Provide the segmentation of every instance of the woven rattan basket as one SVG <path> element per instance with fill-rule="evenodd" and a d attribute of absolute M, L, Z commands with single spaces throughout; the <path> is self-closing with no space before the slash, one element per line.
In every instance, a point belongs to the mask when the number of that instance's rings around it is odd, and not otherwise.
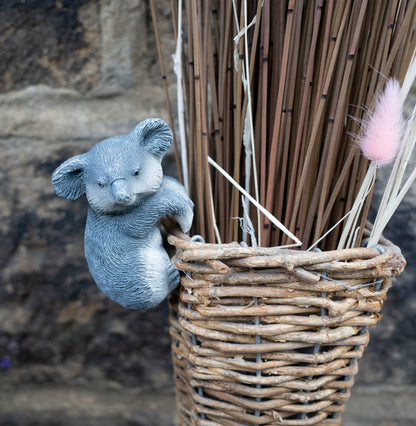
<path fill-rule="evenodd" d="M 359 248 L 322 252 L 309 252 L 272 248 L 245 248 L 236 243 L 221 245 L 190 241 L 187 237 L 177 233 L 168 237 L 169 243 L 177 248 L 173 263 L 184 272 L 178 292 L 171 297 L 170 327 L 179 425 L 282 425 L 341 424 L 341 417 L 358 369 L 357 360 L 361 358 L 369 339 L 368 327 L 375 326 L 392 278 L 403 270 L 405 261 L 399 249 L 385 239 L 375 248 Z"/>

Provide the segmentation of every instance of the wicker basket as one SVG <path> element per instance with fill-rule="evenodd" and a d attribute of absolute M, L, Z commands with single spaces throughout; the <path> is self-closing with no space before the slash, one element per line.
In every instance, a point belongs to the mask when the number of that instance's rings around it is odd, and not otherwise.
<path fill-rule="evenodd" d="M 178 268 L 185 272 L 178 292 L 171 297 L 170 325 L 179 425 L 300 425 L 323 424 L 338 425 L 358 369 L 357 362 L 369 340 L 368 327 L 376 324 L 380 318 L 379 312 L 391 283 L 391 277 L 400 274 L 406 263 L 398 248 L 384 239 L 377 248 L 359 248 L 322 252 L 308 252 L 271 248 L 245 248 L 236 243 L 221 245 L 193 242 L 177 233 L 168 237 L 169 243 L 177 248 L 173 261 Z"/>

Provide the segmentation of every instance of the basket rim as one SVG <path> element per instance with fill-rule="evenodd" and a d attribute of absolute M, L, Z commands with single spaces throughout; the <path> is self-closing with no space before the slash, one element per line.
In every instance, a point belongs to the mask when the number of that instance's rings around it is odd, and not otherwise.
<path fill-rule="evenodd" d="M 349 262 L 354 264 L 350 266 L 355 269 L 358 265 L 361 269 L 376 268 L 383 265 L 389 269 L 389 276 L 400 274 L 406 265 L 406 261 L 399 247 L 383 236 L 375 247 L 360 247 L 323 251 L 308 251 L 300 249 L 292 249 L 276 247 L 244 247 L 237 242 L 225 243 L 208 243 L 197 241 L 193 241 L 176 226 L 172 220 L 165 219 L 160 222 L 166 231 L 168 243 L 177 250 L 172 260 L 180 270 L 184 264 L 194 264 L 204 261 L 217 272 L 223 274 L 229 273 L 232 266 L 257 268 L 266 267 L 272 267 L 281 268 L 302 275 L 302 278 L 308 281 L 319 281 L 317 277 L 302 267 L 312 268 L 327 264 L 348 270 Z M 368 223 L 364 235 L 368 236 L 372 225 Z"/>

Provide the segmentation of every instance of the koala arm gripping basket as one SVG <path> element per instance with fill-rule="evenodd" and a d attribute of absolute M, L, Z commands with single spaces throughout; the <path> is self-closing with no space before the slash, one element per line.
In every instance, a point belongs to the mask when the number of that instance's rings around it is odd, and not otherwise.
<path fill-rule="evenodd" d="M 376 248 L 358 248 L 320 252 L 308 252 L 274 248 L 247 248 L 235 243 L 219 245 L 191 241 L 188 237 L 171 231 L 167 241 L 177 249 L 172 262 L 183 272 L 179 289 L 170 298 L 170 331 L 172 338 L 172 351 L 176 388 L 178 419 L 180 425 L 298 425 L 324 424 L 338 425 L 358 369 L 358 363 L 369 340 L 368 327 L 374 327 L 380 318 L 379 314 L 393 276 L 400 274 L 406 263 L 399 249 L 384 238 Z"/>

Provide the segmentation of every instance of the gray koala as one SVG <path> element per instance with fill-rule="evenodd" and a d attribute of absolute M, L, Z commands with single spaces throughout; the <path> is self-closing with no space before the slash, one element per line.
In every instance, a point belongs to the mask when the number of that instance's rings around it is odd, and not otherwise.
<path fill-rule="evenodd" d="M 86 194 L 89 205 L 85 234 L 85 254 L 90 271 L 97 285 L 109 298 L 127 308 L 136 309 L 150 308 L 158 305 L 179 282 L 179 273 L 173 265 L 163 247 L 162 238 L 158 224 L 161 217 L 170 214 L 174 216 L 184 232 L 189 231 L 193 218 L 193 204 L 180 184 L 176 179 L 163 176 L 161 161 L 172 141 L 172 132 L 166 123 L 159 119 L 148 119 L 138 124 L 130 134 L 103 140 L 86 153 L 68 159 L 55 170 L 52 176 L 52 184 L 58 196 L 74 200 Z"/>

